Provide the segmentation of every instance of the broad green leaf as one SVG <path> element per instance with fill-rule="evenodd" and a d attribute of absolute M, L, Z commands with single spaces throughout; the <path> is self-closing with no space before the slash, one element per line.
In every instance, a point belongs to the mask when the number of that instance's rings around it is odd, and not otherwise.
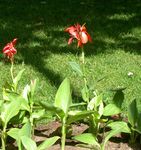
<path fill-rule="evenodd" d="M 104 150 L 104 148 L 108 140 L 112 137 L 124 131 L 125 128 L 125 125 L 121 126 L 118 126 L 118 128 L 114 128 L 113 126 L 114 129 L 108 132 L 102 145 L 101 149 Z M 129 133 L 131 132 L 128 132 L 128 129 L 126 129 L 127 132 L 125 133 Z M 124 128 L 122 128 L 123 126 Z"/>
<path fill-rule="evenodd" d="M 69 108 L 72 103 L 71 95 L 70 82 L 67 78 L 61 83 L 61 84 L 56 94 L 55 101 L 55 105 L 54 103 L 55 107 L 57 107 L 63 110 L 66 115 L 67 113 Z"/>
<path fill-rule="evenodd" d="M 117 90 L 114 96 L 113 101 L 115 105 L 121 109 L 122 107 L 122 106 L 124 99 L 124 94 L 122 90 Z"/>
<path fill-rule="evenodd" d="M 7 133 L 7 134 L 16 140 L 20 140 L 20 137 L 25 136 L 30 137 L 31 135 L 31 126 L 29 122 L 28 122 L 25 124 L 24 125 L 21 129 L 15 128 L 10 129 Z"/>
<path fill-rule="evenodd" d="M 22 143 L 26 150 L 37 150 L 37 146 L 35 142 L 30 138 L 26 136 L 22 136 L 21 139 Z"/>
<path fill-rule="evenodd" d="M 97 107 L 101 104 L 103 99 L 103 95 L 101 94 L 99 95 L 97 95 L 94 97 L 95 101 L 95 107 Z"/>
<path fill-rule="evenodd" d="M 115 121 L 117 122 L 113 122 L 107 125 L 109 127 L 113 130 L 120 129 L 121 129 L 121 132 L 127 133 L 131 133 L 131 131 L 126 122 L 120 121 Z"/>
<path fill-rule="evenodd" d="M 56 136 L 52 137 L 47 139 L 42 143 L 38 146 L 37 150 L 44 150 L 52 146 L 60 137 Z"/>
<path fill-rule="evenodd" d="M 2 108 L 1 117 L 2 120 L 5 125 L 8 123 L 11 118 L 17 115 L 20 109 L 20 104 L 21 106 L 20 101 L 16 100 L 18 101 L 13 101 L 9 103 L 5 103 L 3 106 L 5 107 Z"/>
<path fill-rule="evenodd" d="M 134 127 L 136 123 L 138 117 L 138 113 L 136 100 L 134 100 L 129 104 L 128 109 L 128 119 L 131 125 Z"/>
<path fill-rule="evenodd" d="M 7 133 L 7 134 L 16 140 L 17 144 L 19 149 L 21 149 L 21 137 L 24 136 L 30 137 L 31 135 L 31 126 L 29 122 L 27 122 L 21 129 L 15 128 L 10 129 Z"/>
<path fill-rule="evenodd" d="M 30 111 L 30 107 L 27 101 L 27 99 L 26 101 L 23 97 L 21 100 L 22 100 L 21 103 L 21 110 L 25 110 L 29 112 Z"/>
<path fill-rule="evenodd" d="M 20 129 L 16 128 L 11 128 L 13 129 L 10 129 L 7 133 L 9 136 L 16 140 L 17 144 L 19 149 L 21 149 L 21 145 L 20 134 L 19 133 Z"/>
<path fill-rule="evenodd" d="M 8 96 L 8 97 L 10 101 L 15 101 L 13 100 L 18 101 L 22 102 L 21 103 L 21 110 L 25 110 L 30 111 L 30 108 L 28 104 L 28 101 L 20 95 L 19 95 L 15 93 L 10 93 Z"/>
<path fill-rule="evenodd" d="M 33 112 L 31 116 L 33 118 L 37 119 L 41 117 L 45 114 L 45 110 L 43 109 L 41 110 L 36 111 L 38 112 Z"/>
<path fill-rule="evenodd" d="M 19 130 L 21 130 L 17 128 L 14 128 L 10 129 L 7 133 L 9 136 L 16 140 L 20 139 L 19 138 Z"/>
<path fill-rule="evenodd" d="M 31 90 L 29 85 L 27 84 L 24 88 L 22 95 L 24 99 L 28 102 L 28 95 Z"/>
<path fill-rule="evenodd" d="M 100 103 L 98 111 L 100 118 L 103 114 L 104 108 L 104 105 L 102 101 L 101 104 Z"/>
<path fill-rule="evenodd" d="M 88 106 L 87 106 L 89 110 L 98 110 L 97 106 L 98 108 L 99 104 L 100 106 L 102 102 L 103 104 L 102 100 L 103 96 L 102 98 L 102 94 L 100 95 L 97 96 L 97 95 L 93 98 L 92 98 L 88 104 Z"/>
<path fill-rule="evenodd" d="M 137 129 L 140 134 L 141 134 L 141 111 L 140 113 L 138 112 L 137 127 Z"/>
<path fill-rule="evenodd" d="M 88 104 L 87 106 L 87 110 L 94 110 L 95 106 L 95 103 L 96 99 L 94 98 L 92 98 Z"/>
<path fill-rule="evenodd" d="M 59 108 L 54 106 L 55 105 L 49 105 L 49 104 L 44 102 L 40 102 L 40 105 L 48 111 L 50 111 L 54 113 L 58 114 L 58 115 L 63 117 L 64 115 L 64 114 L 63 110 Z"/>
<path fill-rule="evenodd" d="M 81 91 L 82 97 L 85 102 L 89 102 L 89 90 L 87 86 L 85 86 Z"/>
<path fill-rule="evenodd" d="M 109 104 L 104 108 L 103 115 L 105 116 L 109 116 L 119 114 L 121 111 L 121 109 L 114 104 Z"/>
<path fill-rule="evenodd" d="M 100 146 L 97 140 L 96 136 L 90 133 L 84 133 L 73 137 L 73 139 L 81 142 L 84 143 L 91 145 L 96 145 L 100 147 Z"/>
<path fill-rule="evenodd" d="M 16 88 L 17 88 L 18 83 L 21 78 L 22 75 L 25 70 L 26 69 L 22 69 L 14 79 L 13 81 L 15 89 Z"/>
<path fill-rule="evenodd" d="M 0 100 L 0 111 L 1 113 L 1 109 L 3 105 L 4 101 L 2 100 Z"/>
<path fill-rule="evenodd" d="M 80 65 L 75 62 L 69 62 L 69 63 L 71 67 L 78 75 L 83 76 L 83 73 L 81 69 Z"/>
<path fill-rule="evenodd" d="M 77 112 L 76 110 L 76 114 L 75 111 L 71 111 L 72 113 L 69 113 L 68 120 L 67 119 L 67 124 L 71 124 L 71 123 L 76 121 L 81 120 L 89 116 L 94 113 L 97 113 L 93 111 L 85 111 Z M 74 113 L 73 113 L 73 112 L 74 112 Z"/>
<path fill-rule="evenodd" d="M 28 122 L 30 121 L 26 122 L 22 128 L 21 128 L 19 133 L 20 137 L 23 136 L 31 137 L 29 136 L 31 136 L 31 132 L 32 128 L 30 122 Z"/>
<path fill-rule="evenodd" d="M 31 90 L 31 97 L 33 97 L 35 92 L 35 90 L 37 83 L 37 79 L 33 80 L 31 80 L 30 88 Z"/>

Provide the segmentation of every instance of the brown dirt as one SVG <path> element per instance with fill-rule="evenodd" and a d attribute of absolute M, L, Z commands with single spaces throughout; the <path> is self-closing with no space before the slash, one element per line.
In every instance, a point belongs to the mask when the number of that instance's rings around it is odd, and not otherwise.
<path fill-rule="evenodd" d="M 61 134 L 60 130 L 61 124 L 60 123 L 56 121 L 57 122 L 53 121 L 55 122 L 51 122 L 46 125 L 39 125 L 37 128 L 36 126 L 34 140 L 35 140 L 37 144 L 39 144 L 46 139 L 53 136 L 61 136 Z M 78 142 L 71 140 L 71 136 L 78 135 L 82 133 L 86 130 L 88 129 L 88 125 L 82 123 L 80 124 L 73 124 L 72 127 L 72 131 L 68 137 L 67 137 L 66 141 L 66 145 L 65 150 L 90 150 L 90 148 L 79 147 L 77 146 Z M 141 150 L 141 145 L 137 144 L 133 146 L 132 147 L 128 145 L 126 138 L 125 136 L 123 140 L 121 137 L 121 135 L 114 137 L 112 140 L 108 142 L 105 148 L 105 150 Z M 47 150 L 61 150 L 60 145 L 61 141 L 59 140 L 49 149 Z M 11 140 L 8 144 L 7 150 L 17 150 L 17 146 L 16 148 L 15 143 L 14 144 L 10 144 L 13 142 Z"/>
<path fill-rule="evenodd" d="M 49 137 L 57 135 L 61 136 L 60 130 L 61 124 L 58 122 L 51 122 L 46 125 L 41 125 L 36 128 L 36 132 L 38 136 L 35 136 L 35 141 L 40 143 L 40 142 Z M 133 146 L 132 147 L 127 144 L 129 143 L 124 142 L 125 140 L 122 141 L 122 139 L 119 140 L 120 137 L 116 137 L 113 141 L 109 141 L 106 146 L 105 149 L 106 150 L 141 150 L 141 145 L 138 144 Z M 82 123 L 80 124 L 73 124 L 72 126 L 72 130 L 71 134 L 72 136 L 81 134 L 82 133 L 89 128 L 88 127 L 88 126 Z M 68 135 L 68 138 L 66 140 L 66 150 L 90 150 L 90 148 L 85 148 L 75 146 L 78 144 L 77 142 L 70 139 Z M 60 150 L 60 141 L 58 141 L 55 145 L 50 148 L 49 150 Z"/>

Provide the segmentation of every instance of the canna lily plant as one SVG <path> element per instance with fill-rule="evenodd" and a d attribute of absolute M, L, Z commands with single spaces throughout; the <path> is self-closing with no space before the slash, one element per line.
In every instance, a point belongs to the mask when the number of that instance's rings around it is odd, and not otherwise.
<path fill-rule="evenodd" d="M 81 25 L 77 23 L 76 25 L 72 26 L 69 27 L 65 29 L 65 32 L 68 32 L 70 35 L 70 37 L 68 41 L 68 44 L 71 44 L 75 38 L 77 41 L 77 45 L 78 49 L 80 46 L 81 50 L 81 66 L 75 62 L 70 62 L 70 64 L 73 70 L 77 72 L 80 76 L 82 76 L 84 83 L 84 88 L 82 90 L 82 95 L 85 95 L 83 99 L 88 103 L 89 101 L 89 91 L 86 77 L 85 68 L 85 60 L 84 45 L 89 42 L 92 42 L 92 39 L 85 26 L 85 25 L 84 23 L 81 27 Z"/>
<path fill-rule="evenodd" d="M 91 36 L 89 35 L 85 26 L 85 24 L 84 24 L 81 26 L 80 24 L 76 24 L 76 25 L 68 27 L 69 28 L 65 29 L 65 32 L 68 32 L 70 35 L 70 37 L 68 41 L 68 44 L 71 44 L 72 43 L 74 39 L 76 39 L 78 43 L 77 42 L 77 47 L 84 47 L 82 46 L 88 42 L 88 41 L 91 42 L 92 42 Z"/>
<path fill-rule="evenodd" d="M 83 119 L 88 117 L 89 116 L 94 112 L 90 110 L 86 111 L 82 111 L 74 109 L 76 106 L 80 106 L 81 104 L 74 103 L 73 105 L 72 101 L 71 92 L 71 88 L 69 79 L 66 78 L 60 85 L 55 97 L 54 105 L 48 105 L 48 104 L 44 102 L 40 102 L 43 107 L 46 108 L 47 111 L 51 111 L 56 114 L 57 118 L 58 117 L 62 124 L 62 128 L 61 133 L 62 134 L 61 141 L 61 150 L 65 150 L 65 143 L 66 139 L 67 129 L 72 123 L 77 121 L 79 120 L 83 120 Z M 73 106 L 73 110 L 72 108 Z"/>
<path fill-rule="evenodd" d="M 14 38 L 12 42 L 6 44 L 6 46 L 4 47 L 2 51 L 6 58 L 7 57 L 11 62 L 11 69 L 10 72 L 11 70 L 12 81 L 14 79 L 13 74 L 13 70 L 14 56 L 17 52 L 16 48 L 15 47 L 15 46 L 17 42 L 17 38 Z"/>
<path fill-rule="evenodd" d="M 11 67 L 10 70 L 12 81 L 12 85 L 8 84 L 10 83 L 6 84 L 10 87 L 8 87 L 11 91 L 16 92 L 17 92 L 17 86 L 20 79 L 24 71 L 24 69 L 21 70 L 15 78 L 14 77 L 13 73 L 14 61 L 14 57 L 17 52 L 16 48 L 15 47 L 17 42 L 17 38 L 14 38 L 12 42 L 6 44 L 6 45 L 3 49 L 2 51 L 5 57 L 9 59 L 11 63 Z M 4 93 L 6 89 L 5 87 L 4 91 Z"/>

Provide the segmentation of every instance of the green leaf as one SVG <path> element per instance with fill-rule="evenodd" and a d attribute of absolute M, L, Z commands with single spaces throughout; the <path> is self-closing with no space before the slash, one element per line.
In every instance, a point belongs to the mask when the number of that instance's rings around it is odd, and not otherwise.
<path fill-rule="evenodd" d="M 92 145 L 96 145 L 100 147 L 100 146 L 97 140 L 96 136 L 90 133 L 84 133 L 73 137 L 73 139 L 81 142 L 87 144 Z"/>
<path fill-rule="evenodd" d="M 106 136 L 103 144 L 102 145 L 102 150 L 104 150 L 104 148 L 108 140 L 112 137 L 122 132 L 129 133 L 130 133 L 130 129 L 128 128 L 127 124 L 123 122 L 124 123 L 118 122 L 119 123 L 114 122 L 113 123 L 109 123 L 111 124 L 107 125 L 113 128 L 113 130 L 109 131 Z M 115 128 L 114 126 L 115 124 Z"/>
<path fill-rule="evenodd" d="M 115 121 L 117 122 L 113 122 L 107 125 L 109 127 L 113 130 L 120 129 L 122 129 L 119 131 L 126 133 L 131 133 L 131 131 L 126 122 L 120 121 Z"/>
<path fill-rule="evenodd" d="M 31 118 L 37 119 L 41 117 L 45 114 L 45 110 L 43 109 L 41 110 L 36 111 L 38 112 L 33 112 L 31 116 Z"/>
<path fill-rule="evenodd" d="M 31 90 L 29 85 L 27 84 L 24 88 L 22 95 L 24 99 L 28 102 L 28 95 L 30 91 Z"/>
<path fill-rule="evenodd" d="M 33 97 L 35 92 L 35 90 L 37 83 L 37 79 L 33 80 L 31 80 L 30 88 L 31 90 L 31 97 Z"/>
<path fill-rule="evenodd" d="M 21 103 L 21 110 L 25 110 L 29 112 L 30 112 L 30 107 L 27 101 L 23 98 L 20 100 L 22 100 Z"/>
<path fill-rule="evenodd" d="M 137 129 L 140 134 L 141 134 L 141 112 L 138 112 L 137 127 Z"/>
<path fill-rule="evenodd" d="M 17 144 L 19 149 L 21 149 L 21 137 L 24 136 L 31 137 L 31 126 L 29 122 L 28 122 L 25 124 L 24 125 L 21 129 L 15 128 L 10 129 L 7 133 L 7 134 L 16 140 Z"/>
<path fill-rule="evenodd" d="M 78 75 L 83 76 L 83 73 L 80 67 L 80 65 L 75 62 L 69 62 L 69 63 L 71 67 Z"/>
<path fill-rule="evenodd" d="M 18 83 L 21 78 L 22 75 L 25 70 L 26 69 L 22 69 L 14 79 L 13 81 L 15 89 L 16 88 L 17 88 Z"/>
<path fill-rule="evenodd" d="M 72 103 L 71 95 L 70 82 L 67 78 L 61 83 L 61 84 L 56 94 L 55 101 L 55 105 L 54 103 L 55 107 L 57 107 L 63 110 L 66 115 L 67 113 L 69 108 Z"/>
<path fill-rule="evenodd" d="M 108 132 L 106 136 L 103 144 L 102 143 L 102 148 L 100 149 L 104 150 L 104 148 L 109 139 L 115 135 L 121 132 L 120 130 L 122 129 L 115 129 L 117 130 L 112 130 Z"/>
<path fill-rule="evenodd" d="M 87 108 L 90 110 L 98 110 L 97 107 L 103 103 L 102 100 L 103 96 L 102 98 L 102 94 L 100 95 L 97 96 L 97 95 L 93 98 L 92 98 L 88 104 Z"/>
<path fill-rule="evenodd" d="M 32 128 L 30 122 L 28 122 L 30 121 L 26 122 L 22 128 L 21 128 L 19 133 L 20 137 L 23 136 L 31 137 L 31 132 Z"/>
<path fill-rule="evenodd" d="M 12 118 L 17 115 L 20 109 L 20 104 L 21 106 L 20 101 L 13 101 L 9 103 L 5 103 L 3 106 L 1 114 L 1 118 L 4 124 L 7 125 L 7 124 L 11 118 Z"/>
<path fill-rule="evenodd" d="M 109 116 L 113 115 L 118 114 L 121 112 L 121 109 L 114 104 L 109 104 L 104 108 L 103 115 L 105 116 Z"/>
<path fill-rule="evenodd" d="M 67 119 L 67 124 L 71 124 L 71 123 L 76 121 L 81 120 L 89 116 L 94 113 L 96 112 L 92 111 L 80 111 L 82 112 L 75 111 L 71 111 L 70 113 L 69 111 L 68 121 Z M 75 112 L 76 112 L 76 113 L 75 114 Z"/>
<path fill-rule="evenodd" d="M 20 137 L 25 136 L 30 137 L 31 135 L 31 126 L 29 122 L 28 122 L 25 124 L 24 125 L 21 129 L 15 128 L 10 129 L 7 133 L 7 134 L 13 138 L 18 141 L 19 139 L 20 141 Z"/>
<path fill-rule="evenodd" d="M 16 140 L 20 139 L 19 138 L 19 130 L 21 130 L 17 128 L 14 128 L 10 129 L 7 133 L 9 136 Z"/>
<path fill-rule="evenodd" d="M 124 99 L 124 94 L 122 90 L 117 90 L 114 96 L 113 101 L 115 105 L 121 109 L 122 107 L 122 106 Z"/>
<path fill-rule="evenodd" d="M 26 136 L 22 136 L 21 139 L 22 143 L 26 150 L 37 150 L 37 146 L 35 142 L 30 138 Z"/>
<path fill-rule="evenodd" d="M 20 134 L 19 135 L 20 129 L 16 128 L 11 128 L 13 129 L 10 129 L 7 133 L 9 136 L 16 140 L 17 144 L 19 149 L 21 149 L 21 145 Z"/>
<path fill-rule="evenodd" d="M 0 113 L 2 108 L 4 101 L 2 100 L 0 100 Z"/>
<path fill-rule="evenodd" d="M 30 111 L 30 108 L 28 104 L 28 101 L 20 95 L 14 93 L 10 93 L 8 96 L 9 100 L 12 101 L 20 101 L 21 105 L 21 110 L 25 110 Z"/>
<path fill-rule="evenodd" d="M 54 106 L 55 105 L 51 105 L 46 102 L 41 101 L 40 104 L 40 105 L 48 111 L 51 111 L 57 113 L 62 112 L 62 109 L 59 108 Z"/>
<path fill-rule="evenodd" d="M 128 107 L 128 119 L 131 125 L 134 127 L 136 123 L 138 117 L 138 113 L 136 100 L 133 100 Z"/>
<path fill-rule="evenodd" d="M 38 146 L 37 150 L 44 150 L 52 146 L 60 137 L 56 136 L 52 137 L 47 139 L 42 143 Z"/>
<path fill-rule="evenodd" d="M 70 108 L 71 106 L 71 108 L 74 107 L 83 106 L 88 104 L 84 102 L 81 103 L 75 103 L 71 104 Z"/>
<path fill-rule="evenodd" d="M 103 95 L 101 94 L 95 97 L 96 98 L 95 101 L 95 107 L 97 107 L 102 103 L 104 102 L 102 102 L 103 98 Z"/>
<path fill-rule="evenodd" d="M 85 102 L 89 102 L 89 90 L 87 86 L 85 86 L 81 91 L 82 97 Z"/>

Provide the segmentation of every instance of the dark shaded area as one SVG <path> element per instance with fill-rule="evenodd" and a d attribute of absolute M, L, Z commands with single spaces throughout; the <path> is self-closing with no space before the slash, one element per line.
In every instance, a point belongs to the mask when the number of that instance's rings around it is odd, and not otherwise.
<path fill-rule="evenodd" d="M 106 52 L 107 48 L 122 48 L 126 51 L 134 52 L 140 54 L 141 40 L 141 36 L 137 37 L 130 35 L 131 30 L 135 28 L 141 27 L 141 0 L 92 0 L 73 0 L 27 0 L 0 0 L 0 44 L 1 48 L 8 42 L 14 38 L 17 37 L 21 46 L 19 46 L 20 51 L 18 52 L 22 57 L 26 64 L 32 65 L 34 67 L 45 76 L 54 84 L 59 85 L 62 79 L 59 74 L 57 74 L 52 70 L 45 68 L 44 57 L 48 58 L 51 53 L 71 53 L 75 54 L 76 52 L 73 46 L 69 47 L 65 44 L 69 37 L 64 31 L 66 27 L 78 22 L 81 24 L 86 23 L 89 32 L 93 39 L 93 43 L 85 46 L 87 47 L 86 55 L 88 56 Z M 45 38 L 39 36 L 35 36 L 33 32 L 42 31 L 45 33 Z M 113 43 L 110 43 L 104 40 L 105 35 L 106 36 L 113 39 L 117 42 Z M 34 46 L 28 46 L 32 41 L 40 43 L 40 45 Z M 121 17 L 111 17 L 115 15 L 119 16 L 122 15 Z M 66 37 L 66 41 L 62 40 L 63 37 Z M 124 33 L 127 36 L 123 37 Z M 64 47 L 59 45 L 64 44 Z M 129 17 L 125 18 L 127 14 Z"/>

